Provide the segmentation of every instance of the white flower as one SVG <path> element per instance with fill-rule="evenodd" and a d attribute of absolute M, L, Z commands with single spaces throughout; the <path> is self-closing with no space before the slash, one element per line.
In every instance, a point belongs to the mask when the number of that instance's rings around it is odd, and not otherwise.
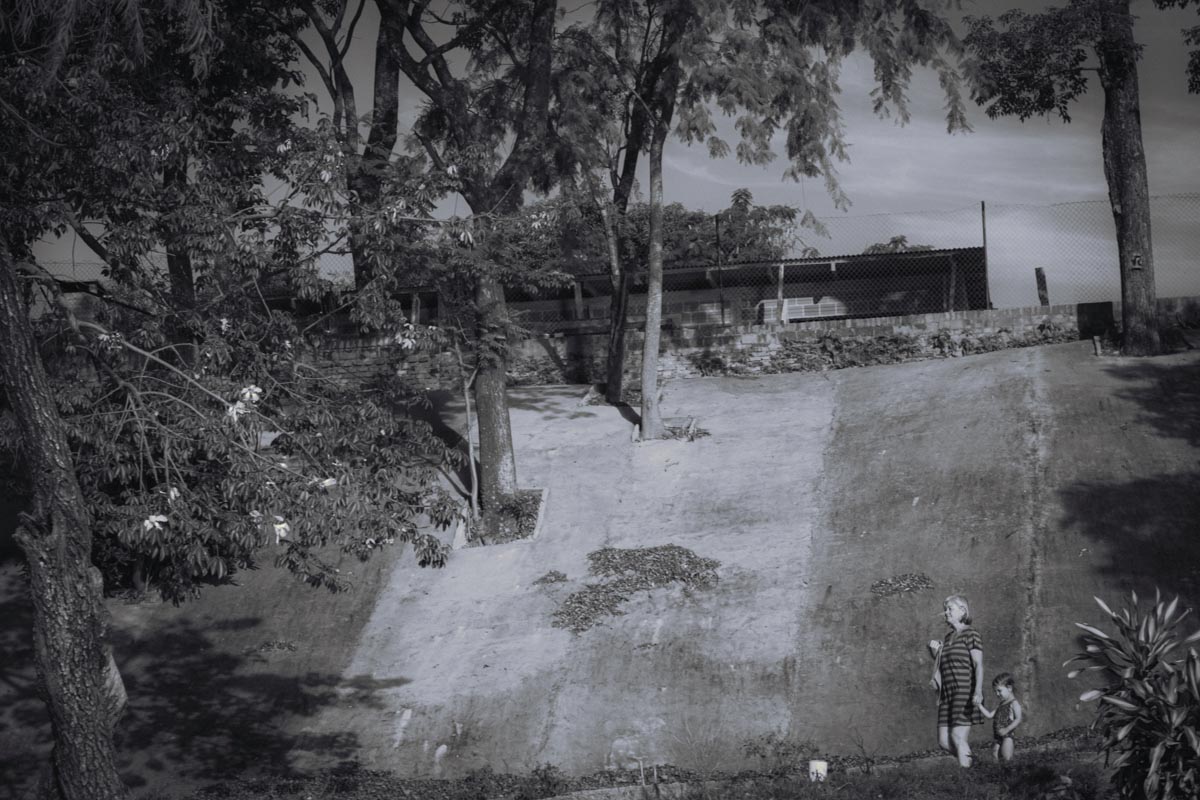
<path fill-rule="evenodd" d="M 281 517 L 276 515 L 274 518 L 275 522 L 273 526 L 276 538 L 276 544 L 279 544 L 281 540 L 287 538 L 290 531 L 290 525 Z"/>
<path fill-rule="evenodd" d="M 262 393 L 262 389 L 256 385 L 251 384 L 245 387 L 240 390 L 239 395 L 241 401 L 248 404 L 252 404 L 256 403 L 260 400 Z"/>
<path fill-rule="evenodd" d="M 231 420 L 235 421 L 249 410 L 245 403 L 241 399 L 227 407 L 226 414 Z"/>
<path fill-rule="evenodd" d="M 252 522 L 256 524 L 261 523 L 263 516 L 260 511 L 255 509 L 248 512 Z"/>
<path fill-rule="evenodd" d="M 169 487 L 167 492 L 168 500 L 172 502 L 180 497 L 180 491 L 175 487 Z"/>
<path fill-rule="evenodd" d="M 447 166 L 446 171 L 449 176 L 453 177 L 457 177 L 458 173 L 458 167 L 452 164 Z"/>
<path fill-rule="evenodd" d="M 327 489 L 337 486 L 337 479 L 332 477 L 324 479 L 320 482 L 319 487 Z"/>
<path fill-rule="evenodd" d="M 220 318 L 219 323 L 220 328 L 222 335 L 228 332 L 230 328 L 230 322 L 228 318 Z"/>
<path fill-rule="evenodd" d="M 142 522 L 143 530 L 147 532 L 154 530 L 161 530 L 163 525 L 168 523 L 168 518 L 163 515 L 152 515 Z"/>

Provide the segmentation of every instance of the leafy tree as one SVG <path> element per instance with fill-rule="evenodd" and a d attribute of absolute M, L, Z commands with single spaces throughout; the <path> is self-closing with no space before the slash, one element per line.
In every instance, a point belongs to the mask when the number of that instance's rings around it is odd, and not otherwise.
<path fill-rule="evenodd" d="M 787 205 L 755 206 L 749 190 L 739 189 L 734 192 L 731 207 L 715 213 L 686 208 L 681 202 L 664 205 L 664 264 L 709 264 L 774 260 L 786 257 L 803 244 L 796 233 L 797 210 Z M 606 260 L 606 235 L 594 205 L 589 202 L 581 208 L 572 208 L 573 213 L 561 214 L 562 226 L 558 233 L 561 244 L 560 269 L 578 274 L 592 274 L 596 265 Z M 645 265 L 649 246 L 648 234 L 649 206 L 645 203 L 634 203 L 624 215 L 620 237 L 627 252 L 625 259 L 632 265 Z"/>
<path fill-rule="evenodd" d="M 445 547 L 418 527 L 425 519 L 445 526 L 458 512 L 438 477 L 455 459 L 429 429 L 402 413 L 413 394 L 396 382 L 352 389 L 319 368 L 320 325 L 272 304 L 273 294 L 317 300 L 323 290 L 315 269 L 333 196 L 326 173 L 329 142 L 289 123 L 296 101 L 274 91 L 290 59 L 285 31 L 263 29 L 264 9 L 243 3 L 216 4 L 193 24 L 176 3 L 128 3 L 119 36 L 106 4 L 87 4 L 64 16 L 28 3 L 26 25 L 7 30 L 0 56 L 1 99 L 0 218 L 6 238 L 0 250 L 0 366 L 11 416 L 5 437 L 27 467 L 33 504 L 16 537 L 28 560 L 39 672 L 56 743 L 42 791 L 45 796 L 108 798 L 126 795 L 115 765 L 112 738 L 126 696 L 106 638 L 103 572 L 119 577 L 137 562 L 163 595 L 178 600 L 253 563 L 259 549 L 273 545 L 280 561 L 313 583 L 338 588 L 342 579 L 320 559 L 321 546 L 335 544 L 362 557 L 392 541 L 412 542 L 422 563 L 440 563 Z M 106 260 L 111 294 L 95 319 L 78 319 L 28 249 L 37 237 L 74 226 Z M 402 322 L 387 302 L 357 296 L 354 319 L 414 349 L 438 335 Z M 36 286 L 56 311 L 36 333 L 26 303 Z M 295 190 L 282 196 L 266 193 L 259 178 L 270 171 Z M 164 270 L 150 254 L 164 248 L 175 253 Z M 263 451 L 264 434 L 282 432 L 271 451 Z M 189 280 L 187 303 L 178 303 L 181 278 Z"/>
<path fill-rule="evenodd" d="M 1105 97 L 1102 130 L 1103 161 L 1116 230 L 1121 287 L 1123 351 L 1133 355 L 1149 355 L 1161 351 L 1157 320 L 1148 182 L 1141 134 L 1137 63 L 1143 47 L 1135 41 L 1129 0 L 1072 0 L 1068 4 L 1033 14 L 1013 9 L 998 18 L 999 27 L 990 17 L 968 18 L 969 31 L 964 41 L 974 58 L 971 70 L 972 96 L 992 118 L 1012 115 L 1023 121 L 1035 116 L 1055 114 L 1068 123 L 1070 105 L 1088 89 L 1087 72 L 1096 72 Z M 1200 50 L 1194 50 L 1188 66 L 1189 92 L 1200 92 Z M 1184 32 L 1186 43 L 1200 46 L 1200 25 Z M 1154 0 L 1158 8 L 1192 5 L 1192 0 Z"/>
<path fill-rule="evenodd" d="M 480 496 L 487 526 L 496 524 L 492 514 L 518 487 L 505 389 L 510 325 L 504 294 L 504 274 L 486 267 L 500 263 L 503 251 L 488 241 L 496 219 L 512 215 L 522 206 L 525 189 L 548 189 L 555 177 L 546 160 L 553 42 L 557 9 L 555 0 L 462 0 L 441 13 L 422 0 L 377 0 L 382 23 L 396 33 L 391 49 L 401 72 L 426 99 L 424 110 L 412 132 L 412 144 L 426 154 L 434 173 L 456 176 L 458 190 L 473 213 L 473 231 L 464 231 L 463 238 L 483 250 L 479 273 L 472 276 L 476 360 L 474 391 L 479 424 Z"/>
<path fill-rule="evenodd" d="M 899 235 L 893 237 L 886 242 L 873 244 L 864 249 L 863 254 L 880 254 L 929 250 L 933 249 L 932 245 L 922 244 L 909 245 L 906 235 Z"/>
<path fill-rule="evenodd" d="M 376 32 L 370 114 L 359 114 L 360 100 L 345 64 L 367 3 L 366 0 L 299 0 L 275 5 L 273 13 L 320 80 L 332 102 L 332 113 L 321 118 L 319 125 L 336 144 L 329 158 L 330 173 L 338 173 L 356 285 L 360 289 L 394 265 L 395 249 L 390 246 L 403 228 L 391 219 L 385 230 L 375 230 L 367 221 L 378 218 L 380 210 L 401 211 L 406 218 L 428 210 L 411 207 L 412 195 L 395 192 L 397 183 L 418 174 L 424 166 L 420 160 L 409 159 L 395 152 L 397 142 L 400 82 L 399 50 L 403 34 L 396 16 L 384 16 Z M 312 47 L 307 32 L 315 33 L 318 44 Z M 425 189 L 427 197 L 436 197 L 433 185 Z"/>
<path fill-rule="evenodd" d="M 915 65 L 934 68 L 946 95 L 948 129 L 966 129 L 957 74 L 943 53 L 958 54 L 957 37 L 932 5 L 895 0 L 870 0 L 860 3 L 817 2 L 798 8 L 784 0 L 741 0 L 732 4 L 713 0 L 610 0 L 599 4 L 591 40 L 624 93 L 630 121 L 638 114 L 644 124 L 618 144 L 627 162 L 635 151 L 648 155 L 650 221 L 646 334 L 642 374 L 642 438 L 657 438 L 665 433 L 657 405 L 657 364 L 662 286 L 662 152 L 672 129 L 687 143 L 703 142 L 715 158 L 730 154 L 731 147 L 715 133 L 714 111 L 737 117 L 737 157 L 745 163 L 766 164 L 775 158 L 771 140 L 782 131 L 790 164 L 784 175 L 792 178 L 824 176 L 829 191 L 840 205 L 846 202 L 837 184 L 834 162 L 846 159 L 845 138 L 836 101 L 838 68 L 842 60 L 860 45 L 875 62 L 875 110 L 883 115 L 894 108 L 901 122 L 907 120 L 905 91 Z"/>

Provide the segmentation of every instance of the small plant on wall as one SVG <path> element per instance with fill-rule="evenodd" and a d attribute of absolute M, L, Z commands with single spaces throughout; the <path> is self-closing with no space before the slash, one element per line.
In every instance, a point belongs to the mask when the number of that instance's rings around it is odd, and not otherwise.
<path fill-rule="evenodd" d="M 1143 612 L 1135 592 L 1131 594 L 1131 605 L 1116 613 L 1097 597 L 1096 601 L 1118 630 L 1113 636 L 1084 623 L 1075 624 L 1084 631 L 1083 650 L 1064 664 L 1083 663 L 1068 674 L 1069 678 L 1091 672 L 1104 683 L 1081 694 L 1081 701 L 1100 701 L 1091 727 L 1102 735 L 1108 766 L 1113 769 L 1112 782 L 1120 797 L 1153 800 L 1196 797 L 1200 791 L 1200 657 L 1191 646 L 1184 655 L 1179 650 L 1200 640 L 1200 630 L 1182 639 L 1177 629 L 1190 610 L 1180 611 L 1178 597 L 1168 603 L 1156 592 L 1154 604 Z"/>

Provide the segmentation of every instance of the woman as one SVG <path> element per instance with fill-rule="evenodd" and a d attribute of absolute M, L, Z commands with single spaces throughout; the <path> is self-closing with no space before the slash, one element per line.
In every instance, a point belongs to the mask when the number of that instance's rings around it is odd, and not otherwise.
<path fill-rule="evenodd" d="M 983 716 L 977 705 L 983 702 L 983 657 L 981 636 L 971 626 L 971 616 L 966 598 L 953 594 L 944 601 L 944 617 L 951 630 L 941 643 L 932 639 L 929 645 L 936 662 L 931 684 L 939 691 L 938 720 L 938 742 L 941 749 L 956 754 L 961 767 L 971 767 L 971 752 L 968 740 L 971 726 L 983 723 Z"/>

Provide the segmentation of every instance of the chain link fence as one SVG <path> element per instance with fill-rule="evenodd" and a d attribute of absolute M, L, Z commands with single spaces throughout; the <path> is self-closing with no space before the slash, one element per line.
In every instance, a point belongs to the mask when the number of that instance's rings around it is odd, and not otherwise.
<path fill-rule="evenodd" d="M 718 264 L 714 258 L 664 266 L 663 323 L 682 327 L 885 316 L 959 310 L 1120 301 L 1120 285 L 1114 222 L 1108 200 L 1045 205 L 980 204 L 949 211 L 834 216 L 821 219 L 823 232 L 805 231 L 805 245 L 820 254 L 776 262 Z M 1200 193 L 1151 197 L 1151 213 L 1157 293 L 1159 297 L 1200 296 Z M 536 298 L 513 292 L 511 307 L 525 327 L 540 332 L 583 330 L 606 326 L 612 289 L 607 274 L 578 276 L 575 286 Z M 645 274 L 633 276 L 629 304 L 629 324 L 637 326 L 645 317 Z"/>
<path fill-rule="evenodd" d="M 684 327 L 887 316 L 959 310 L 1120 301 L 1120 287 L 1113 217 L 1107 199 L 1050 205 L 980 204 L 949 211 L 834 216 L 821 219 L 821 232 L 804 231 L 805 257 L 773 262 L 718 263 L 715 254 L 664 267 L 663 324 Z M 1151 213 L 1157 295 L 1162 298 L 1200 295 L 1200 193 L 1151 197 Z M 601 330 L 607 326 L 613 289 L 603 264 L 590 274 L 579 274 L 570 286 L 533 293 L 509 290 L 511 311 L 522 326 L 537 332 Z M 438 293 L 416 286 L 401 299 L 414 318 L 431 325 L 439 319 Z M 99 281 L 103 265 L 90 262 L 54 262 L 46 265 L 53 273 L 70 281 Z M 644 272 L 630 276 L 629 325 L 641 325 L 645 315 L 646 277 Z M 348 254 L 327 254 L 319 262 L 322 275 L 346 282 L 353 271 Z"/>

